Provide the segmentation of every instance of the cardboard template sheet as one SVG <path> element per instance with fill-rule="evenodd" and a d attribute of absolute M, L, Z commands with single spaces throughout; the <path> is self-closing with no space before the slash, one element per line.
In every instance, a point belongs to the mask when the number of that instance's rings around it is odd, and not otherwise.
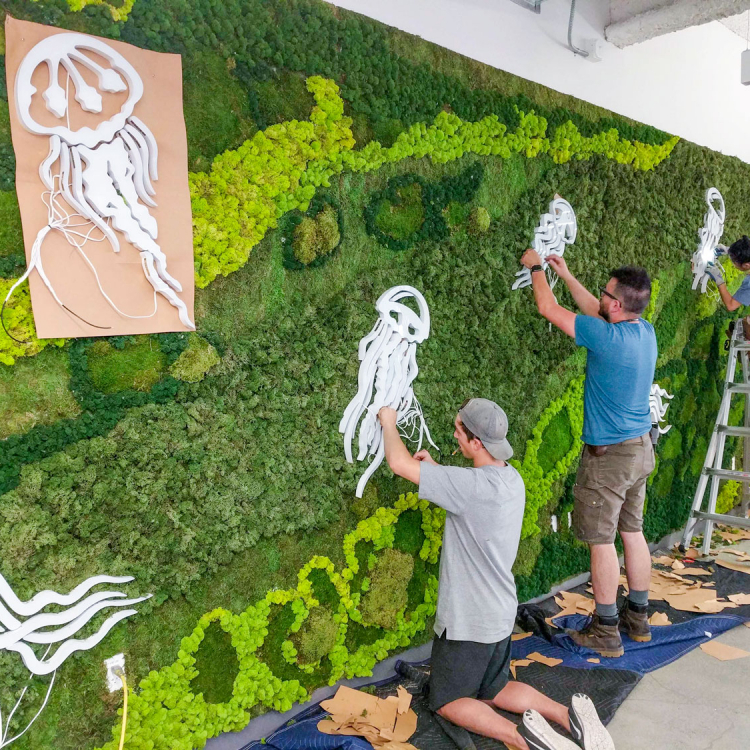
<path fill-rule="evenodd" d="M 152 132 L 158 145 L 158 179 L 154 183 L 156 208 L 147 208 L 158 224 L 157 242 L 167 259 L 167 272 L 183 285 L 179 297 L 186 304 L 190 319 L 194 321 L 194 275 L 191 210 L 187 166 L 187 143 L 182 103 L 181 56 L 148 51 L 123 43 L 105 39 L 101 40 L 125 57 L 143 79 L 144 91 L 133 112 Z M 103 328 L 95 328 L 59 307 L 35 270 L 29 279 L 34 317 L 38 338 L 102 336 L 189 330 L 179 320 L 178 312 L 163 295 L 156 295 L 156 312 L 152 317 L 130 318 L 118 314 L 103 298 L 93 273 L 76 248 L 70 245 L 60 231 L 50 231 L 43 242 L 42 257 L 45 272 L 61 301 L 81 318 Z M 27 53 L 43 38 L 67 31 L 6 17 L 6 65 L 12 138 L 16 157 L 16 187 L 20 208 L 27 262 L 38 231 L 48 223 L 48 210 L 41 198 L 46 189 L 39 175 L 39 167 L 50 151 L 50 136 L 30 134 L 20 123 L 16 112 L 14 91 L 16 72 Z M 89 240 L 83 249 L 97 271 L 104 291 L 123 312 L 134 316 L 148 316 L 154 311 L 154 292 L 142 268 L 139 250 L 127 241 L 123 233 L 115 231 L 121 246 L 118 254 L 96 229 Z M 83 65 L 76 65 L 83 79 L 102 93 L 103 111 L 97 114 L 84 111 L 74 97 L 75 87 L 62 68 L 59 75 L 60 86 L 68 89 L 70 128 L 95 127 L 118 112 L 128 93 L 106 93 L 97 88 L 97 76 Z M 44 125 L 67 125 L 46 110 L 42 95 L 50 82 L 47 64 L 36 68 L 31 81 L 37 90 L 32 99 L 31 116 Z M 86 55 L 104 67 L 111 67 L 102 57 L 88 51 Z M 78 230 L 89 231 L 91 224 Z"/>

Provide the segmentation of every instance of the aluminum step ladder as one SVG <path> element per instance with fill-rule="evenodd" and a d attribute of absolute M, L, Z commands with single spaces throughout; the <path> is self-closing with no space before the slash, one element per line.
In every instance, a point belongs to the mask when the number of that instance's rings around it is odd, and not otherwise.
<path fill-rule="evenodd" d="M 687 549 L 698 521 L 705 521 L 702 551 L 705 556 L 710 550 L 713 527 L 716 522 L 732 526 L 750 529 L 750 518 L 715 513 L 720 480 L 732 480 L 740 482 L 745 486 L 745 498 L 750 487 L 750 425 L 750 382 L 750 367 L 748 362 L 750 351 L 750 342 L 744 338 L 742 320 L 737 320 L 731 337 L 723 395 L 695 494 L 690 515 L 682 539 L 681 550 Z M 744 439 L 744 452 L 743 471 L 724 469 L 723 464 L 726 437 L 739 437 Z M 733 427 L 728 425 L 732 395 L 745 395 L 745 427 Z M 742 365 L 743 383 L 734 383 L 738 357 Z M 710 478 L 710 485 L 707 512 L 701 510 Z"/>

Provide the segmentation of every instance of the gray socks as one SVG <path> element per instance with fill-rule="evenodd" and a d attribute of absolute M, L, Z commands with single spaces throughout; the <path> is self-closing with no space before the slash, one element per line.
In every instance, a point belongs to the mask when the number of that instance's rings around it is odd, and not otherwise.
<path fill-rule="evenodd" d="M 628 598 L 629 602 L 638 606 L 647 606 L 649 601 L 649 590 L 640 591 L 630 590 L 628 594 Z"/>
<path fill-rule="evenodd" d="M 608 604 L 602 604 L 598 602 L 596 604 L 596 612 L 601 620 L 609 620 L 613 619 L 617 620 L 618 614 L 617 605 L 616 603 Z"/>

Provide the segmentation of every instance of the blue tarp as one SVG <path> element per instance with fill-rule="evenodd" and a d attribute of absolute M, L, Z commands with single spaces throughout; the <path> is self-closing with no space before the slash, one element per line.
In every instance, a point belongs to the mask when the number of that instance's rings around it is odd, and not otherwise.
<path fill-rule="evenodd" d="M 562 659 L 565 666 L 583 669 L 594 669 L 601 668 L 629 670 L 642 674 L 653 671 L 670 663 L 701 644 L 745 622 L 748 618 L 731 615 L 716 614 L 697 617 L 678 624 L 651 628 L 652 640 L 646 644 L 633 641 L 623 634 L 624 656 L 614 659 L 601 657 L 600 664 L 589 663 L 589 658 L 598 658 L 598 654 L 580 647 L 565 633 L 554 634 L 552 644 L 539 636 L 528 637 L 512 643 L 512 659 L 521 659 L 536 651 L 545 656 Z M 555 624 L 562 628 L 580 629 L 588 619 L 583 615 L 571 615 L 554 620 Z"/>
<path fill-rule="evenodd" d="M 304 713 L 307 718 L 300 719 L 289 726 L 279 729 L 270 736 L 262 747 L 267 750 L 372 750 L 372 745 L 362 738 L 330 735 L 323 734 L 317 730 L 317 724 L 326 714 L 323 710 L 316 706 L 311 715 L 309 710 Z"/>

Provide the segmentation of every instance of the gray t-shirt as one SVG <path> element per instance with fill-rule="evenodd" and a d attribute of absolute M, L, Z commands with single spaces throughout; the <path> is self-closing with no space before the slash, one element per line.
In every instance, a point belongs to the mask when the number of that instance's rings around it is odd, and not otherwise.
<path fill-rule="evenodd" d="M 436 466 L 422 462 L 420 469 L 419 496 L 447 510 L 440 566 L 439 590 L 435 631 L 439 637 L 446 631 L 446 638 L 451 640 L 496 643 L 509 636 L 513 630 L 517 606 L 515 582 L 511 569 L 518 550 L 525 504 L 525 489 L 522 477 L 513 466 L 470 468 Z"/>
<path fill-rule="evenodd" d="M 750 306 L 750 275 L 745 275 L 740 286 L 733 296 L 733 298 L 743 306 Z"/>

